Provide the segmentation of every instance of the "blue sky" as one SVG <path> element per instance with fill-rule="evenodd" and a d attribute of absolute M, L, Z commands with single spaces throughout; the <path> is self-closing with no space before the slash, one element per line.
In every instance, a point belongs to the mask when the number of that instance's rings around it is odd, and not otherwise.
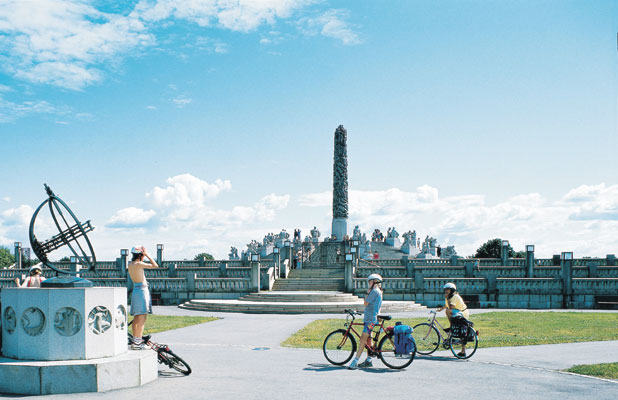
<path fill-rule="evenodd" d="M 118 5 L 100 1 L 44 0 L 0 3 L 0 137 L 2 145 L 0 199 L 0 246 L 26 240 L 28 218 L 44 195 L 42 184 L 47 181 L 84 218 L 90 218 L 97 228 L 92 237 L 100 257 L 109 259 L 133 243 L 165 243 L 169 257 L 185 258 L 205 249 L 222 258 L 232 244 L 239 248 L 273 230 L 317 227 L 329 234 L 333 131 L 341 123 L 349 130 L 351 223 L 367 231 L 391 226 L 437 237 L 440 244 L 453 244 L 465 256 L 489 237 L 509 238 L 516 248 L 533 242 L 541 256 L 572 250 L 578 255 L 618 254 L 618 144 L 617 121 L 618 58 L 616 35 L 618 28 L 618 1 L 394 1 L 356 2 L 288 0 L 248 1 L 131 1 Z"/>

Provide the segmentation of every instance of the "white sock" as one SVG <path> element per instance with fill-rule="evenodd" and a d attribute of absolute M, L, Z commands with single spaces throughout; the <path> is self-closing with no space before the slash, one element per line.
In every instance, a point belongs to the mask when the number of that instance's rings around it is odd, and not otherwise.
<path fill-rule="evenodd" d="M 372 361 L 372 357 L 368 356 L 367 357 L 365 361 L 367 362 L 371 362 Z"/>

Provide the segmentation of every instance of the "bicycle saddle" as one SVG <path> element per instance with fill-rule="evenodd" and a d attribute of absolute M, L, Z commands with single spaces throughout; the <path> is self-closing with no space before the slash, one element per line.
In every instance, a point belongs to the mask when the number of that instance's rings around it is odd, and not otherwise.
<path fill-rule="evenodd" d="M 392 319 L 392 316 L 388 315 L 378 315 L 378 318 L 384 320 L 388 321 Z"/>

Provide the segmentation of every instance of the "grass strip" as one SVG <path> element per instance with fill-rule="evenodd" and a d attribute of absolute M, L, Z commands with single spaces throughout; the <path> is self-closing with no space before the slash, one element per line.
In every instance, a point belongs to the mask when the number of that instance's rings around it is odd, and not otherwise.
<path fill-rule="evenodd" d="M 180 316 L 149 315 L 147 318 L 144 331 L 144 334 L 152 334 L 199 324 L 210 322 L 219 319 L 215 317 Z"/>
<path fill-rule="evenodd" d="M 574 366 L 564 371 L 580 374 L 608 379 L 618 380 L 618 362 L 613 363 L 603 363 L 599 364 L 579 365 Z"/>
<path fill-rule="evenodd" d="M 470 316 L 475 328 L 480 331 L 479 340 L 479 348 L 535 345 L 546 344 L 618 340 L 618 313 L 557 312 L 489 312 Z M 325 319 L 313 321 L 284 341 L 282 346 L 302 348 L 320 348 L 327 334 L 334 330 L 343 328 L 345 319 Z M 401 321 L 405 324 L 412 326 L 422 322 L 426 322 L 427 318 L 395 318 L 384 325 L 394 325 L 396 321 Z M 446 318 L 442 317 L 437 320 L 445 327 L 449 326 Z M 361 316 L 356 321 L 363 321 Z"/>

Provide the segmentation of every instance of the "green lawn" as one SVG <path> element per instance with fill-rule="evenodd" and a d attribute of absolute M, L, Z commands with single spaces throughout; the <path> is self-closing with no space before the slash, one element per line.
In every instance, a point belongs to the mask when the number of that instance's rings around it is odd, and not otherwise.
<path fill-rule="evenodd" d="M 618 362 L 614 363 L 593 364 L 589 365 L 577 365 L 573 367 L 566 370 L 568 372 L 610 379 L 618 380 Z"/>
<path fill-rule="evenodd" d="M 496 347 L 596 341 L 618 340 L 618 313 L 555 312 L 490 312 L 470 316 L 475 325 L 475 329 L 479 330 L 479 348 Z M 282 346 L 306 348 L 321 348 L 324 339 L 329 332 L 343 327 L 345 319 L 326 319 L 313 321 L 283 342 Z M 399 319 L 405 324 L 413 326 L 422 322 L 426 322 L 426 318 L 404 319 Z M 449 326 L 444 316 L 437 320 L 444 326 Z M 394 325 L 395 320 L 388 321 L 390 325 Z M 361 316 L 357 321 L 363 321 Z"/>
<path fill-rule="evenodd" d="M 177 316 L 150 315 L 147 317 L 144 334 L 151 334 L 185 327 L 189 326 L 213 321 L 219 319 L 214 317 Z"/>

